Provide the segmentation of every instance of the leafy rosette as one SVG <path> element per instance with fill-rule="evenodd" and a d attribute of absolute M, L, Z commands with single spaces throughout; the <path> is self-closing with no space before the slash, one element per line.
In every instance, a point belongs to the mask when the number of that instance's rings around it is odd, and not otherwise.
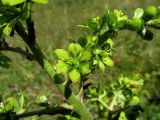
<path fill-rule="evenodd" d="M 56 68 L 58 73 L 68 73 L 70 79 L 74 82 L 78 82 L 81 78 L 82 75 L 85 75 L 90 73 L 91 72 L 90 65 L 90 61 L 92 56 L 90 51 L 87 51 L 82 48 L 79 44 L 75 43 L 71 43 L 68 48 L 68 52 L 63 49 L 56 49 L 55 52 L 56 55 L 58 59 L 59 59 L 57 65 L 56 63 Z"/>

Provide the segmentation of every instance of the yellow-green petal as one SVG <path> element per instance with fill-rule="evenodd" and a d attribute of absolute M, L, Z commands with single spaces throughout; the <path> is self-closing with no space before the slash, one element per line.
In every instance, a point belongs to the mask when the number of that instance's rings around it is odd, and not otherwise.
<path fill-rule="evenodd" d="M 78 70 L 76 69 L 74 69 L 70 71 L 69 74 L 69 78 L 74 82 L 78 82 L 81 78 L 81 76 Z"/>
<path fill-rule="evenodd" d="M 66 73 L 68 70 L 68 65 L 62 61 L 59 60 L 57 64 L 56 63 L 56 68 L 58 73 Z"/>

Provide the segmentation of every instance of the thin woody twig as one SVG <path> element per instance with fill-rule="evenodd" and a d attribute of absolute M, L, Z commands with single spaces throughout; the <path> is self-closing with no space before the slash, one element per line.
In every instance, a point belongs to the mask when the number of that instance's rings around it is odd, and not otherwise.
<path fill-rule="evenodd" d="M 64 115 L 71 114 L 73 111 L 70 109 L 62 107 L 49 107 L 39 110 L 37 110 L 29 112 L 26 112 L 21 114 L 17 114 L 14 116 L 17 120 L 18 119 L 26 117 L 33 116 L 38 115 L 36 116 L 47 115 L 55 115 L 59 114 Z"/>

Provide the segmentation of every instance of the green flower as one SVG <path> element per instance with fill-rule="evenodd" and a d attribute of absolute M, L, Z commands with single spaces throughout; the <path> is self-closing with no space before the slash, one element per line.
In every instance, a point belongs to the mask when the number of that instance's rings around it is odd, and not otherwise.
<path fill-rule="evenodd" d="M 79 44 L 75 43 L 71 43 L 68 48 L 68 52 L 62 49 L 57 49 L 55 50 L 55 54 L 57 57 L 59 59 L 57 65 L 56 63 L 56 68 L 58 73 L 68 73 L 70 79 L 74 82 L 76 82 L 80 80 L 81 79 L 81 75 L 83 75 L 87 74 L 91 72 L 90 67 L 90 62 L 89 62 L 91 58 L 91 52 L 89 51 L 84 50 Z"/>
<path fill-rule="evenodd" d="M 94 50 L 93 54 L 94 52 L 95 58 L 93 61 L 93 65 L 98 65 L 101 71 L 104 71 L 105 70 L 105 66 L 111 66 L 109 67 L 113 66 L 114 63 L 113 62 L 111 58 L 109 56 L 113 53 L 111 52 L 113 45 L 113 43 L 111 39 L 108 39 L 102 47 L 98 47 Z"/>
<path fill-rule="evenodd" d="M 128 17 L 124 15 L 124 13 L 120 10 L 115 9 L 114 12 L 114 13 L 116 16 L 118 20 L 118 21 L 127 20 L 128 18 Z"/>

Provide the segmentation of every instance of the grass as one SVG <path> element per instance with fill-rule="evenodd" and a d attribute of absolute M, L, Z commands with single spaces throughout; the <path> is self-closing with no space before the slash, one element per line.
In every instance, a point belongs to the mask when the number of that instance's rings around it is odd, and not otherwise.
<path fill-rule="evenodd" d="M 49 60 L 53 66 L 56 62 L 53 53 L 54 49 L 59 48 L 66 48 L 69 42 L 77 40 L 83 33 L 76 25 L 83 24 L 88 18 L 102 15 L 104 12 L 104 7 L 106 2 L 111 9 L 121 9 L 126 14 L 132 17 L 133 11 L 135 8 L 140 7 L 144 8 L 149 5 L 159 5 L 159 0 L 150 1 L 148 0 L 122 0 L 124 1 L 116 0 L 113 1 L 109 0 L 49 0 L 49 4 L 45 5 L 35 5 L 34 10 L 34 15 L 37 38 L 38 43 Z M 101 83 L 106 83 L 106 86 L 110 81 L 114 81 L 120 74 L 125 74 L 140 73 L 145 80 L 145 86 L 143 92 L 142 90 L 143 102 L 142 104 L 146 110 L 142 117 L 147 120 L 159 120 L 160 118 L 158 107 L 160 107 L 159 105 L 151 104 L 150 105 L 146 99 L 155 96 L 160 96 L 159 82 L 160 70 L 160 47 L 159 49 L 160 43 L 160 35 L 155 30 L 155 35 L 154 40 L 150 42 L 144 41 L 137 35 L 134 33 L 126 31 L 119 32 L 119 36 L 115 41 L 115 51 L 113 57 L 114 62 L 115 60 L 115 67 L 107 69 L 105 73 L 101 77 L 99 71 L 94 77 L 93 75 L 93 80 L 102 79 Z M 51 101 L 63 100 L 62 96 L 59 96 L 58 92 L 53 83 L 48 77 L 43 70 L 39 67 L 37 63 L 29 61 L 23 56 L 6 52 L 12 59 L 10 69 L 6 70 L 7 69 L 0 68 L 0 93 L 5 97 L 15 94 L 18 89 L 22 90 L 29 95 L 33 97 L 40 95 L 45 94 L 49 97 Z M 19 37 L 8 40 L 9 44 L 14 46 L 23 45 Z M 150 107 L 149 109 L 148 104 Z"/>

